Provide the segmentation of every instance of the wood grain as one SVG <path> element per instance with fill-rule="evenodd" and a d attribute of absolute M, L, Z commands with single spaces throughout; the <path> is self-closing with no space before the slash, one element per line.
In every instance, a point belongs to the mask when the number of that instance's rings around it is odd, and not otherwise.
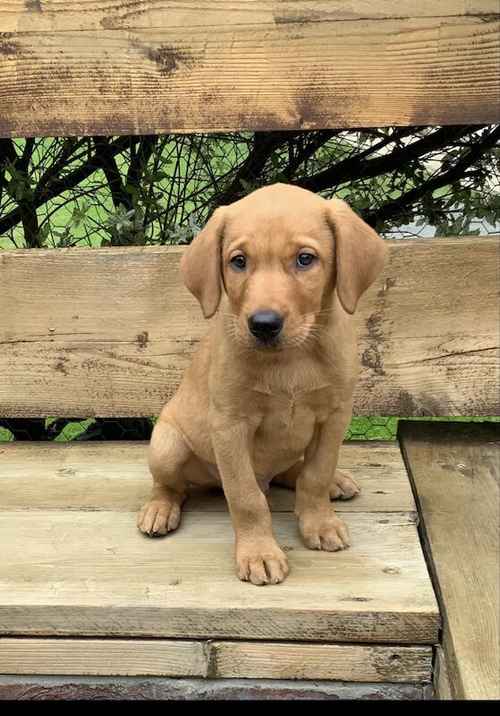
<path fill-rule="evenodd" d="M 394 647 L 305 644 L 297 643 L 289 644 L 234 642 L 214 642 L 212 646 L 214 653 L 212 658 L 215 674 L 222 677 L 237 678 L 298 679 L 329 679 L 350 682 L 425 682 L 431 679 L 432 647 Z"/>
<path fill-rule="evenodd" d="M 63 675 L 185 676 L 219 678 L 264 678 L 324 680 L 377 683 L 390 681 L 396 683 L 425 683 L 431 680 L 432 647 L 325 645 L 297 643 L 293 644 L 241 642 L 203 642 L 162 640 L 80 639 L 0 638 L 0 673 L 18 674 Z"/>
<path fill-rule="evenodd" d="M 389 0 L 374 7 L 365 0 L 325 2 L 219 2 L 201 5 L 197 2 L 119 2 L 60 3 L 42 0 L 28 3 L 1 0 L 0 21 L 5 29 L 0 36 L 0 136 L 119 134 L 240 130 L 298 129 L 398 125 L 493 123 L 499 121 L 499 12 L 496 0 L 459 0 L 440 3 Z"/>
<path fill-rule="evenodd" d="M 432 566 L 444 617 L 443 647 L 452 696 L 461 699 L 498 699 L 500 695 L 499 621 L 500 607 L 499 591 L 500 579 L 499 553 L 500 503 L 499 487 L 500 473 L 500 430 L 498 425 L 474 424 L 461 425 L 404 423 L 401 429 L 402 444 L 419 504 L 427 554 Z"/>
<path fill-rule="evenodd" d="M 0 443 L 0 510 L 69 509 L 135 511 L 149 498 L 152 482 L 146 459 L 147 443 L 121 442 L 32 443 L 26 442 Z M 341 450 L 340 467 L 348 472 L 361 484 L 362 494 L 354 500 L 335 502 L 337 512 L 415 512 L 415 505 L 399 448 L 396 444 L 370 443 L 364 444 L 346 443 Z M 222 493 L 210 494 L 193 490 L 183 510 L 227 512 L 227 504 Z M 295 499 L 294 491 L 277 487 L 270 490 L 269 501 L 273 512 L 293 512 Z"/>
<path fill-rule="evenodd" d="M 3 357 L 0 378 L 0 416 L 34 416 L 54 415 L 73 417 L 155 415 L 173 394 L 199 340 L 208 327 L 195 300 L 181 284 L 178 267 L 182 248 L 149 247 L 145 248 L 75 249 L 0 252 L 0 349 Z M 498 306 L 500 237 L 390 241 L 390 256 L 384 273 L 363 299 L 358 314 L 362 374 L 355 398 L 354 414 L 411 416 L 434 415 L 494 415 L 500 412 L 498 361 L 500 341 Z"/>
<path fill-rule="evenodd" d="M 213 0 L 209 3 L 196 0 L 118 0 L 66 0 L 63 5 L 59 0 L 43 0 L 32 2 L 24 0 L 0 0 L 0 24 L 4 32 L 51 32 L 111 29 L 155 29 L 164 27 L 217 26 L 229 21 L 234 25 L 268 25 L 272 23 L 298 23 L 352 20 L 358 15 L 367 20 L 379 20 L 409 18 L 434 18 L 438 15 L 435 0 L 421 0 L 418 4 L 411 0 L 384 0 L 375 4 L 369 0 L 351 0 L 340 2 L 336 0 L 251 0 Z M 494 0 L 474 0 L 470 1 L 441 0 L 439 4 L 439 17 L 452 19 L 464 15 L 485 19 L 498 13 L 498 7 Z"/>
<path fill-rule="evenodd" d="M 206 677 L 208 663 L 203 643 L 191 641 L 139 640 L 109 639 L 105 640 L 79 639 L 30 639 L 0 638 L 0 673 L 18 674 L 59 675 L 141 675 Z"/>
<path fill-rule="evenodd" d="M 135 525 L 136 513 L 104 511 L 33 510 L 2 512 L 0 535 L 3 556 L 0 562 L 0 633 L 5 635 L 149 637 L 313 641 L 365 643 L 435 644 L 439 627 L 439 614 L 412 516 L 405 513 L 351 513 L 348 518 L 353 547 L 337 554 L 307 550 L 300 541 L 295 518 L 292 514 L 278 513 L 272 517 L 276 536 L 287 552 L 292 570 L 284 585 L 259 589 L 236 578 L 234 568 L 234 538 L 229 516 L 223 513 L 185 512 L 180 529 L 168 538 L 152 540 L 140 534 Z"/>

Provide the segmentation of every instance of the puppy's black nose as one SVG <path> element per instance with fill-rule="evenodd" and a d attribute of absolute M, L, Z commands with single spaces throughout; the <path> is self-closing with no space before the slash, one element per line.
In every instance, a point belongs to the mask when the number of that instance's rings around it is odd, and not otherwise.
<path fill-rule="evenodd" d="M 276 339 L 283 327 L 283 317 L 275 311 L 259 311 L 251 315 L 248 320 L 249 331 L 259 340 L 262 342 L 271 342 Z"/>

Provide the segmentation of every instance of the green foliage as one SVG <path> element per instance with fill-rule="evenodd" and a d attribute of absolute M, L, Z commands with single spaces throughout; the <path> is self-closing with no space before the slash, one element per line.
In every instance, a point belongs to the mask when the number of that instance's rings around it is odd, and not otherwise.
<path fill-rule="evenodd" d="M 440 128 L 393 128 L 353 131 L 230 133 L 215 135 L 168 135 L 161 137 L 79 138 L 47 138 L 32 140 L 0 140 L 0 248 L 188 243 L 216 206 L 234 200 L 260 186 L 278 181 L 296 183 L 328 197 L 336 195 L 344 199 L 388 236 L 413 236 L 424 231 L 439 235 L 487 233 L 497 230 L 500 222 L 500 152 L 498 146 L 498 127 L 464 127 Z"/>

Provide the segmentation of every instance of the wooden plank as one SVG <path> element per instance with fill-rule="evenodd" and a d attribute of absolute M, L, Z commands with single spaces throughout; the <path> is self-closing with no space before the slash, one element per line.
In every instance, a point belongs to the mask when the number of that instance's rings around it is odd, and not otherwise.
<path fill-rule="evenodd" d="M 259 589 L 236 578 L 234 570 L 234 537 L 228 514 L 195 512 L 184 514 L 180 529 L 165 540 L 150 540 L 139 533 L 135 526 L 135 513 L 102 511 L 37 510 L 3 512 L 0 527 L 2 558 L 0 562 L 0 633 L 5 635 L 58 636 L 112 636 L 210 638 L 416 644 L 436 642 L 439 626 L 438 610 L 412 517 L 406 514 L 352 513 L 348 518 L 353 547 L 339 554 L 310 551 L 302 545 L 293 514 L 276 513 L 273 517 L 275 535 L 290 557 L 291 573 L 283 585 Z"/>
<path fill-rule="evenodd" d="M 313 21 L 317 22 L 351 20 L 358 14 L 369 20 L 399 19 L 403 17 L 436 18 L 436 5 L 434 0 L 422 0 L 417 4 L 410 0 L 385 0 L 375 5 L 367 0 L 355 0 L 348 3 L 328 0 L 258 0 L 236 0 L 205 3 L 201 13 L 198 0 L 164 0 L 160 3 L 149 0 L 121 0 L 119 5 L 108 0 L 85 0 L 83 9 L 81 0 L 66 0 L 63 8 L 58 0 L 43 0 L 39 3 L 28 3 L 24 0 L 0 0 L 0 24 L 4 32 L 51 32 L 111 29 L 144 29 L 195 26 L 213 27 L 229 21 L 234 25 L 263 25 Z M 466 15 L 484 19 L 499 12 L 495 0 L 476 0 L 470 1 L 442 0 L 439 4 L 439 17 L 452 19 L 458 15 Z"/>
<path fill-rule="evenodd" d="M 125 675 L 190 676 L 220 678 L 269 678 L 369 682 L 420 683 L 429 682 L 431 678 L 432 647 L 370 646 L 234 642 L 200 642 L 155 640 L 91 639 L 78 639 L 0 638 L 0 673 L 51 675 Z"/>
<path fill-rule="evenodd" d="M 236 678 L 303 679 L 329 679 L 350 682 L 385 682 L 389 681 L 397 683 L 426 682 L 431 681 L 432 647 L 398 647 L 306 644 L 296 643 L 284 644 L 268 643 L 230 642 L 215 642 L 212 646 L 214 653 L 212 657 L 216 676 Z"/>
<path fill-rule="evenodd" d="M 191 641 L 137 640 L 109 639 L 105 640 L 79 639 L 30 639 L 0 638 L 0 673 L 18 674 L 59 675 L 138 675 L 207 677 L 207 661 L 203 643 Z"/>
<path fill-rule="evenodd" d="M 142 442 L 107 442 L 47 443 L 14 442 L 0 445 L 0 510 L 30 509 L 69 509 L 135 511 L 149 498 L 152 483 L 146 460 L 147 443 Z M 361 484 L 362 492 L 355 500 L 335 502 L 338 512 L 415 512 L 415 505 L 399 448 L 395 443 L 347 443 L 342 448 L 340 467 L 348 471 Z M 222 493 L 193 492 L 184 509 L 188 511 L 202 510 L 227 512 L 227 504 Z M 268 500 L 274 512 L 293 512 L 295 499 L 294 491 L 276 487 L 271 490 Z"/>
<path fill-rule="evenodd" d="M 119 416 L 156 415 L 177 387 L 195 346 L 208 327 L 195 300 L 181 284 L 178 267 L 183 248 L 150 247 L 146 248 L 74 249 L 0 252 L 0 342 L 3 368 L 0 377 L 0 416 Z M 357 314 L 363 370 L 355 398 L 355 414 L 412 416 L 419 415 L 494 415 L 500 413 L 498 362 L 500 341 L 498 315 L 500 236 L 451 239 L 389 241 L 390 254 L 384 274 L 368 291 Z"/>
<path fill-rule="evenodd" d="M 499 116 L 499 16 L 496 0 L 459 0 L 440 3 L 387 0 L 376 9 L 364 0 L 340 2 L 218 2 L 208 11 L 195 2 L 161 3 L 124 1 L 119 4 L 90 2 L 88 11 L 75 3 L 37 2 L 19 4 L 1 0 L 0 15 L 8 29 L 0 35 L 0 136 L 115 134 L 241 130 L 246 129 L 317 129 L 327 127 L 485 123 L 495 123 Z"/>
<path fill-rule="evenodd" d="M 443 644 L 453 698 L 480 699 L 496 699 L 500 698 L 499 620 L 500 608 L 499 591 L 500 579 L 499 552 L 500 503 L 499 496 L 500 456 L 500 426 L 493 424 L 423 424 L 403 423 L 401 430 L 402 445 L 419 503 L 427 553 L 431 562 L 444 616 Z"/>

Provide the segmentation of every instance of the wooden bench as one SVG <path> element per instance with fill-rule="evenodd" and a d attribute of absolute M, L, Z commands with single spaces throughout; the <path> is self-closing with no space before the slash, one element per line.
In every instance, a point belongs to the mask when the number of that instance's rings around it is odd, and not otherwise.
<path fill-rule="evenodd" d="M 292 573 L 283 586 L 258 589 L 237 580 L 232 567 L 233 536 L 222 495 L 192 494 L 179 532 L 163 540 L 148 541 L 135 529 L 135 513 L 150 488 L 143 443 L 0 443 L 0 698 L 250 698 L 428 698 L 433 692 L 458 698 L 498 697 L 498 509 L 499 442 L 496 427 L 403 423 L 398 443 L 347 443 L 340 461 L 362 483 L 362 496 L 340 506 L 353 534 L 353 547 L 336 555 L 306 551 L 297 534 L 291 493 L 275 487 L 270 497 L 278 539 L 288 549 Z M 200 24 L 198 4 L 123 3 L 116 9 L 96 2 L 83 14 L 80 3 L 7 3 L 0 1 L 0 136 L 196 131 L 496 121 L 496 66 L 491 63 L 495 6 L 492 2 L 443 3 L 384 2 L 366 19 L 362 2 L 244 2 L 211 4 Z M 154 416 L 175 388 L 205 327 L 196 303 L 181 284 L 177 268 L 182 248 L 148 248 L 0 252 L 0 416 Z M 363 371 L 354 406 L 356 415 L 447 416 L 499 414 L 498 236 L 391 242 L 386 272 L 364 297 L 358 317 Z M 440 74 L 445 66 L 448 80 L 444 89 Z"/>

